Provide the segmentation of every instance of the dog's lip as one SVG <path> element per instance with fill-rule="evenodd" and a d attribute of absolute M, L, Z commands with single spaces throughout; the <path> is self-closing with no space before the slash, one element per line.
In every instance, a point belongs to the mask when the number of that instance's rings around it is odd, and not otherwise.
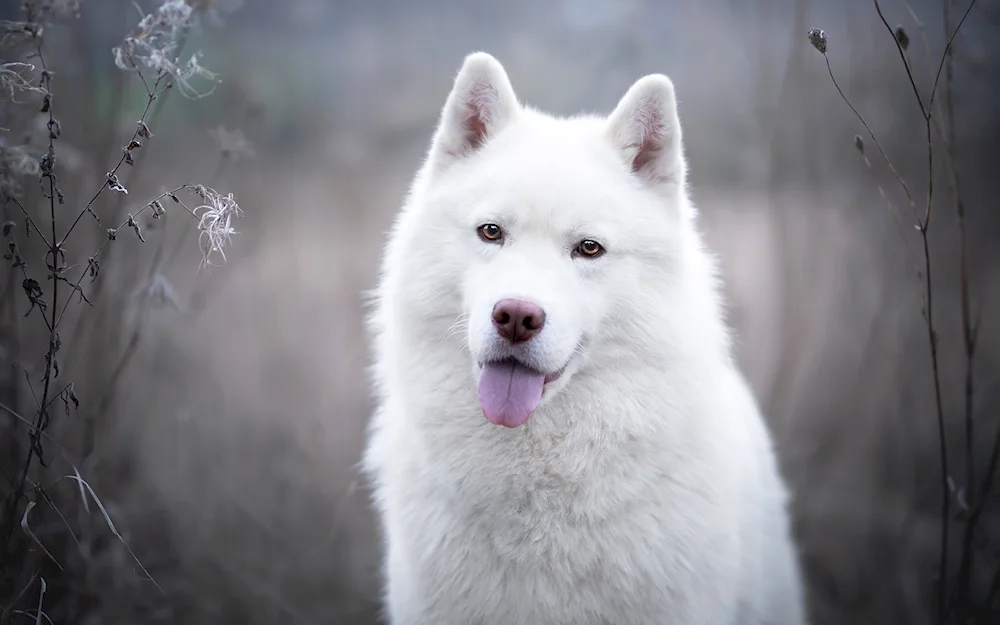
<path fill-rule="evenodd" d="M 568 366 L 568 363 L 556 372 L 544 373 L 544 383 L 548 384 L 557 380 L 562 376 Z M 543 373 L 536 369 L 525 364 L 518 359 L 514 358 L 507 359 L 484 361 L 479 361 L 477 364 L 481 370 L 487 362 L 492 363 L 513 360 L 519 364 L 533 371 L 540 373 Z"/>
<path fill-rule="evenodd" d="M 557 380 L 561 377 L 563 373 L 566 369 L 565 365 L 564 367 L 557 371 L 552 373 L 546 374 L 544 379 L 544 383 L 548 384 Z"/>

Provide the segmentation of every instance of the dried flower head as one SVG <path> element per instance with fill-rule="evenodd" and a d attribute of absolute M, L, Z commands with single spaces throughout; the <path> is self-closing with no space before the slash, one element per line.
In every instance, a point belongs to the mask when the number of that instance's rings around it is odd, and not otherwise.
<path fill-rule="evenodd" d="M 894 30 L 894 36 L 901 49 L 905 52 L 907 50 L 910 42 L 910 38 L 902 25 L 898 25 Z"/>
<path fill-rule="evenodd" d="M 237 233 L 232 226 L 233 219 L 242 215 L 242 210 L 234 198 L 233 194 L 222 195 L 213 189 L 200 185 L 187 188 L 200 198 L 204 203 L 192 209 L 193 214 L 199 218 L 198 230 L 200 231 L 199 244 L 202 255 L 202 266 L 215 264 L 211 260 L 216 252 L 222 257 L 222 261 L 227 260 L 223 248 L 231 241 L 231 235 Z"/>
<path fill-rule="evenodd" d="M 34 66 L 28 63 L 18 62 L 5 62 L 0 64 L 0 90 L 13 101 L 18 91 L 43 93 L 45 90 L 32 82 L 32 75 L 35 70 Z"/>
<path fill-rule="evenodd" d="M 114 172 L 107 172 L 107 187 L 113 191 L 116 191 L 128 195 L 128 190 L 121 183 L 117 176 Z"/>
<path fill-rule="evenodd" d="M 813 28 L 808 31 L 809 42 L 822 54 L 826 54 L 827 50 L 827 34 L 821 29 Z"/>
<path fill-rule="evenodd" d="M 193 78 L 200 77 L 214 82 L 217 75 L 200 65 L 200 53 L 195 53 L 185 62 L 177 55 L 179 39 L 198 25 L 198 12 L 192 4 L 184 0 L 165 0 L 156 11 L 143 16 L 135 30 L 125 39 L 122 45 L 112 48 L 116 66 L 125 71 L 151 70 L 158 76 L 166 76 L 187 97 L 201 97 L 211 92 L 199 92 L 192 84 Z"/>

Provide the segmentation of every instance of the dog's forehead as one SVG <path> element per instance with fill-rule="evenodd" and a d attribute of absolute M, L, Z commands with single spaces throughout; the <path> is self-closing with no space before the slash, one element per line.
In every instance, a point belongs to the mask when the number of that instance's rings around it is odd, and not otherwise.
<path fill-rule="evenodd" d="M 531 180 L 522 178 L 521 183 L 509 186 L 502 211 L 508 214 L 519 227 L 537 230 L 547 230 L 560 231 L 571 230 L 602 218 L 606 218 L 611 200 L 600 187 L 592 188 L 589 184 L 555 180 L 551 177 L 541 183 Z"/>
<path fill-rule="evenodd" d="M 564 229 L 578 227 L 580 223 L 605 216 L 615 201 L 613 190 L 622 188 L 623 170 L 608 147 L 586 136 L 570 142 L 563 140 L 558 136 L 537 136 L 503 146 L 485 165 L 491 170 L 490 187 L 499 205 L 494 208 L 506 213 L 520 224 L 544 228 Z"/>

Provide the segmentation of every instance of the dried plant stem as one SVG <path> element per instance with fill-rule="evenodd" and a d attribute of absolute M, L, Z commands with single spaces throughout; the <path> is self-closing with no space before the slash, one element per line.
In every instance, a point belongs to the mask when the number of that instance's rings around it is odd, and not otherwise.
<path fill-rule="evenodd" d="M 963 607 L 968 605 L 973 565 L 973 543 L 975 529 L 983 511 L 977 503 L 974 438 L 974 361 L 977 343 L 978 321 L 972 319 L 970 287 L 970 270 L 966 237 L 965 210 L 957 168 L 954 146 L 956 140 L 952 92 L 953 88 L 953 61 L 954 49 L 951 45 L 944 55 L 945 88 L 943 114 L 945 121 L 944 128 L 937 117 L 933 117 L 934 101 L 930 106 L 932 121 L 944 148 L 947 173 L 957 221 L 959 265 L 961 326 L 965 359 L 963 393 L 965 453 L 965 500 L 971 511 L 964 526 L 957 584 L 948 605 L 959 607 L 960 623 L 967 623 L 968 613 Z M 920 32 L 928 65 L 933 61 L 925 27 L 911 6 L 906 2 L 907 9 Z M 946 38 L 953 39 L 951 10 L 953 0 L 943 0 L 944 15 L 943 24 Z M 996 442 L 1000 446 L 1000 431 Z"/>
<path fill-rule="evenodd" d="M 967 481 L 972 484 L 974 473 L 974 458 L 971 451 L 973 430 L 972 426 L 973 364 L 976 330 L 971 320 L 967 254 L 965 238 L 964 209 L 959 192 L 952 148 L 954 133 L 951 112 L 951 49 L 957 34 L 976 1 L 972 0 L 955 30 L 950 29 L 950 0 L 945 0 L 945 29 L 950 35 L 938 66 L 926 104 L 920 94 L 906 50 L 905 37 L 899 37 L 884 16 L 879 0 L 873 0 L 878 17 L 894 42 L 924 122 L 926 153 L 926 197 L 922 218 L 916 214 L 916 205 L 907 185 L 894 167 L 871 128 L 845 95 L 836 80 L 828 57 L 826 36 L 820 29 L 812 29 L 809 34 L 814 46 L 823 54 L 830 77 L 841 97 L 864 126 L 890 170 L 900 184 L 914 213 L 915 225 L 920 235 L 923 258 L 924 316 L 931 359 L 935 411 L 937 420 L 941 494 L 939 558 L 936 585 L 937 606 L 936 622 L 943 625 L 949 615 L 948 586 L 949 545 L 952 490 L 949 469 L 949 454 L 942 396 L 938 336 L 934 318 L 933 266 L 929 235 L 934 197 L 934 129 L 938 130 L 947 148 L 947 164 L 951 178 L 959 225 L 962 325 L 966 359 L 965 395 L 966 457 Z M 949 126 L 947 132 L 940 128 L 934 115 L 934 102 L 941 74 L 946 65 L 946 94 Z M 966 527 L 966 538 L 970 548 L 963 548 L 963 574 L 968 575 L 971 570 L 971 526 L 970 522 Z M 922 32 L 923 28 L 913 11 L 909 9 Z M 1000 433 L 994 450 L 1000 453 Z M 959 589 L 965 594 L 968 580 Z M 991 481 L 992 467 L 987 478 Z M 973 514 L 977 519 L 980 509 Z"/>
<path fill-rule="evenodd" d="M 932 266 L 927 227 L 927 218 L 919 227 L 921 236 L 924 261 L 925 287 L 925 318 L 931 355 L 931 360 L 937 421 L 942 494 L 941 505 L 941 520 L 938 573 L 938 622 L 944 624 L 947 608 L 947 586 L 946 579 L 949 557 L 950 507 L 952 495 L 949 486 L 949 458 L 941 390 L 937 332 L 934 325 L 933 306 Z M 932 191 L 932 184 L 928 183 L 928 198 Z"/>
<path fill-rule="evenodd" d="M 903 189 L 914 216 L 916 227 L 921 237 L 923 258 L 924 294 L 924 316 L 931 356 L 934 397 L 939 439 L 939 453 L 942 495 L 941 510 L 941 531 L 937 586 L 938 606 L 938 622 L 943 624 L 945 607 L 950 507 L 949 464 L 940 376 L 937 333 L 934 325 L 933 298 L 932 262 L 928 235 L 933 194 L 933 143 L 931 118 L 924 106 L 917 87 L 905 52 L 883 16 L 878 0 L 873 0 L 878 14 L 890 33 L 902 59 L 925 124 L 927 153 L 927 191 L 923 219 L 916 214 L 916 203 L 906 183 L 895 168 L 871 128 L 843 92 L 836 80 L 826 52 L 821 50 L 827 65 L 828 72 L 841 97 L 860 121 L 872 139 L 888 167 Z"/>
<path fill-rule="evenodd" d="M 160 90 L 160 85 L 165 77 L 162 73 L 158 75 L 151 89 L 141 73 L 137 70 L 138 74 L 147 88 L 147 99 L 146 104 L 131 138 L 129 144 L 136 140 L 145 124 L 146 118 L 153 103 L 164 90 L 170 87 L 170 84 Z M 109 173 L 102 185 L 87 204 L 78 214 L 63 236 L 62 243 L 68 238 L 85 214 L 93 211 L 93 205 L 108 186 L 126 160 L 127 155 L 124 151 L 119 161 Z"/>
<path fill-rule="evenodd" d="M 948 141 L 946 145 L 947 155 L 953 166 L 950 171 L 958 230 L 961 322 L 965 360 L 964 365 L 964 415 L 966 470 L 966 497 L 971 510 L 963 530 L 958 578 L 953 600 L 958 609 L 959 622 L 963 625 L 971 618 L 968 610 L 974 565 L 974 536 L 992 486 L 992 476 L 996 463 L 996 452 L 1000 446 L 1000 429 L 998 431 L 982 489 L 976 490 L 974 410 L 974 362 L 977 343 L 978 321 L 973 321 L 971 312 L 968 257 L 964 203 L 961 194 L 953 149 L 955 140 L 953 98 L 953 50 L 952 43 L 976 1 L 970 3 L 956 28 L 952 31 L 951 0 L 944 0 L 944 21 L 945 35 L 950 35 L 949 42 L 938 69 L 934 84 L 935 90 L 943 68 L 945 77 L 944 92 L 946 121 Z"/>
<path fill-rule="evenodd" d="M 942 71 L 950 55 L 954 41 L 971 11 L 976 4 L 977 0 L 970 0 L 970 3 L 954 30 L 951 33 L 940 61 L 935 77 L 931 92 L 929 109 L 933 105 Z M 926 115 L 930 117 L 930 112 Z"/>
<path fill-rule="evenodd" d="M 962 561 L 959 573 L 959 585 L 956 591 L 956 601 L 961 605 L 968 600 L 971 587 L 973 552 L 973 542 L 975 534 L 975 529 L 985 510 L 986 504 L 992 491 L 998 466 L 1000 462 L 1000 426 L 995 433 L 992 446 L 985 471 L 980 484 L 977 498 L 971 506 L 971 511 L 964 530 L 962 545 Z M 994 572 L 989 592 L 983 606 L 983 611 L 988 613 L 994 599 L 1000 591 L 1000 565 Z M 968 612 L 964 610 L 960 613 L 963 623 L 968 621 Z M 972 490 L 976 484 L 972 483 L 968 490 Z"/>
<path fill-rule="evenodd" d="M 15 196 L 11 195 L 4 199 L 14 202 L 21 211 L 25 218 L 26 222 L 30 228 L 32 228 L 41 239 L 45 247 L 51 247 L 51 243 L 49 240 L 32 218 L 30 214 Z"/>
<path fill-rule="evenodd" d="M 24 496 L 24 486 L 36 455 L 41 455 L 40 437 L 47 425 L 48 417 L 47 406 L 56 368 L 56 353 L 59 347 L 59 338 L 57 330 L 57 316 L 62 248 L 57 242 L 56 200 L 57 196 L 56 180 L 54 170 L 54 143 L 58 126 L 54 116 L 52 100 L 51 75 L 44 59 L 41 42 L 39 42 L 36 51 L 42 70 L 42 82 L 45 93 L 49 118 L 48 169 L 43 171 L 49 182 L 48 191 L 50 226 L 50 237 L 48 241 L 48 253 L 52 285 L 51 295 L 48 306 L 51 319 L 47 321 L 48 337 L 48 346 L 45 358 L 45 371 L 43 377 L 43 391 L 39 401 L 30 435 L 31 439 L 20 474 L 14 485 L 14 490 L 8 502 L 4 535 L 4 548 L 8 545 L 15 526 L 16 512 Z M 45 310 L 40 308 L 39 312 L 44 318 Z"/>
<path fill-rule="evenodd" d="M 158 196 L 146 204 L 130 218 L 137 217 L 150 208 L 154 203 L 162 200 L 168 197 L 175 197 L 175 194 L 184 189 L 184 185 L 162 193 Z M 83 280 L 88 275 L 88 269 L 86 266 L 81 272 L 77 280 L 73 283 L 74 291 L 82 295 L 81 285 Z M 96 260 L 104 250 L 111 239 L 110 234 L 102 242 L 96 251 L 90 258 Z M 197 219 L 198 215 L 178 198 L 175 202 L 181 206 L 190 214 Z M 68 299 L 63 305 L 57 320 L 61 321 L 68 308 L 70 302 Z M 117 227 L 112 229 L 113 232 L 118 232 L 128 226 L 129 218 L 121 222 Z"/>
<path fill-rule="evenodd" d="M 110 409 L 118 391 L 118 383 L 131 361 L 137 350 L 141 336 L 142 326 L 137 324 L 134 328 L 119 359 L 108 381 L 104 386 L 105 390 L 99 401 L 97 414 L 104 414 Z M 192 222 L 186 221 L 169 258 L 165 263 L 169 266 L 174 261 L 183 247 Z M 153 275 L 158 271 L 163 261 L 165 242 L 161 242 L 150 265 L 146 280 L 152 279 Z M 225 154 L 222 154 L 213 174 L 208 179 L 210 184 L 214 184 L 221 175 L 229 161 Z M 93 447 L 93 436 L 85 437 L 86 453 L 90 453 Z M 171 195 L 180 190 L 179 188 L 162 195 L 158 199 Z M 197 217 L 191 209 L 181 203 L 185 210 Z"/>
<path fill-rule="evenodd" d="M 864 127 L 875 145 L 887 166 L 902 188 L 907 198 L 911 210 L 915 210 L 916 203 L 905 181 L 896 169 L 891 160 L 887 155 L 880 143 L 877 137 L 864 118 L 857 110 L 844 93 L 834 75 L 829 58 L 824 51 L 823 55 L 828 71 L 830 78 L 842 99 L 852 111 Z"/>
<path fill-rule="evenodd" d="M 940 384 L 940 369 L 937 334 L 933 323 L 933 297 L 931 269 L 932 265 L 928 237 L 933 201 L 933 106 L 942 69 L 950 59 L 953 42 L 976 0 L 972 0 L 958 25 L 951 33 L 940 61 L 926 106 L 921 97 L 906 52 L 885 17 L 878 0 L 873 0 L 878 16 L 894 41 L 925 123 L 927 159 L 927 190 L 924 217 L 918 224 L 924 256 L 925 294 L 925 315 L 930 349 L 938 427 L 941 474 L 941 529 L 937 587 L 937 623 L 944 624 L 948 616 L 949 610 L 947 579 L 949 559 L 949 542 L 952 493 L 949 482 L 949 462 L 945 423 Z M 971 443 L 971 427 L 972 359 L 974 348 L 974 335 L 969 322 L 966 253 L 964 241 L 964 213 L 956 191 L 959 215 L 962 293 L 963 331 L 967 360 L 966 383 L 966 422 L 967 448 Z M 946 7 L 946 29 L 950 29 L 950 9 Z M 967 459 L 967 472 L 972 476 L 971 459 Z M 954 134 L 950 132 L 945 142 L 950 146 Z M 965 531 L 971 542 L 968 524 Z"/>
<path fill-rule="evenodd" d="M 921 113 L 924 118 L 930 117 L 929 112 L 929 107 L 925 108 L 924 103 L 914 78 L 910 64 L 904 49 L 897 39 L 892 28 L 889 24 L 884 15 L 878 0 L 873 0 L 878 16 L 894 41 L 899 54 L 902 61 L 910 84 Z"/>
<path fill-rule="evenodd" d="M 947 616 L 947 574 L 949 558 L 949 542 L 952 492 L 949 487 L 949 457 L 940 378 L 940 361 L 938 351 L 938 338 L 934 323 L 932 267 L 932 262 L 929 243 L 929 227 L 932 211 L 934 187 L 933 164 L 933 140 L 931 118 L 931 113 L 929 109 L 925 114 L 925 135 L 927 158 L 927 183 L 926 200 L 924 217 L 918 228 L 921 237 L 924 262 L 925 286 L 925 317 L 931 356 L 935 405 L 937 421 L 942 494 L 938 578 L 938 621 L 943 625 Z M 902 50 L 897 41 L 897 46 Z"/>
<path fill-rule="evenodd" d="M 163 111 L 166 110 L 166 103 L 170 100 L 173 89 L 165 90 L 157 97 L 158 103 L 155 108 L 151 107 L 147 115 L 143 118 L 149 127 L 158 127 L 158 122 Z M 140 186 L 142 175 L 147 169 L 146 165 L 147 159 L 141 159 L 136 164 L 131 179 L 133 186 Z M 185 31 L 179 38 L 176 47 L 175 54 L 178 58 L 182 55 L 189 37 L 189 32 Z M 118 201 L 114 207 L 115 211 L 121 210 L 121 205 L 124 199 L 122 196 L 117 196 Z M 137 67 L 136 71 L 141 78 L 142 74 Z M 150 92 L 147 85 L 147 93 L 151 93 Z"/>
<path fill-rule="evenodd" d="M 11 273 L 0 282 L 1 313 L 19 321 L 11 294 L 20 282 L 32 307 L 24 315 L 43 319 L 48 343 L 41 372 L 14 364 L 17 375 L 10 397 L 0 398 L 0 414 L 28 427 L 26 450 L 20 444 L 13 446 L 10 462 L 18 465 L 2 473 L 10 484 L 0 519 L 0 583 L 5 605 L 0 606 L 0 622 L 28 617 L 39 623 L 52 620 L 43 611 L 43 598 L 67 615 L 78 616 L 73 579 L 59 581 L 56 600 L 47 591 L 42 567 L 64 568 L 52 555 L 59 555 L 62 544 L 50 543 L 46 523 L 60 519 L 81 552 L 83 567 L 89 566 L 90 556 L 73 529 L 38 477 L 47 475 L 49 445 L 72 466 L 65 450 L 50 436 L 50 419 L 60 398 L 66 405 L 67 415 L 81 404 L 71 385 L 60 380 L 60 354 L 73 337 L 63 323 L 75 291 L 84 302 L 91 303 L 80 286 L 87 274 L 97 279 L 100 266 L 97 259 L 121 230 L 132 230 L 141 241 L 145 241 L 136 217 L 149 210 L 157 219 L 168 211 L 160 201 L 169 195 L 170 203 L 196 219 L 204 263 L 217 253 L 225 259 L 223 248 L 235 232 L 231 221 L 243 213 L 232 194 L 223 194 L 199 184 L 184 184 L 150 201 L 115 228 L 105 230 L 107 235 L 74 282 L 69 276 L 74 266 L 67 261 L 66 244 L 88 212 L 100 224 L 96 204 L 101 201 L 105 213 L 115 217 L 128 192 L 117 177 L 124 165 L 144 164 L 134 156 L 150 136 L 147 120 L 160 112 L 152 105 L 176 86 L 187 96 L 195 92 L 189 81 L 194 75 L 214 79 L 214 74 L 198 64 L 196 56 L 182 66 L 175 54 L 178 34 L 181 48 L 198 19 L 195 14 L 209 9 L 179 0 L 162 0 L 156 13 L 143 16 L 135 32 L 112 50 L 117 68 L 136 73 L 147 95 L 144 109 L 114 168 L 105 173 L 105 179 L 84 207 L 74 202 L 69 215 L 58 214 L 65 202 L 56 173 L 56 144 L 62 132 L 53 108 L 52 73 L 43 55 L 43 33 L 61 13 L 61 3 L 25 2 L 26 21 L 14 23 L 18 34 L 26 37 L 40 63 L 41 81 L 29 89 L 43 97 L 40 113 L 48 113 L 48 149 L 38 162 L 42 196 L 48 198 L 48 217 L 29 210 L 15 197 L 8 197 L 20 210 L 25 222 L 24 238 L 37 237 L 44 249 L 45 278 L 28 276 L 35 271 L 22 259 L 8 214 L 13 207 L 2 206 L 4 238 L 11 235 L 7 257 L 12 263 Z M 90 501 L 95 503 L 108 527 L 146 579 L 165 595 L 113 524 L 109 512 L 73 466 L 73 475 L 63 476 L 77 484 L 84 513 L 91 514 Z M 25 600 L 27 590 L 40 580 L 42 587 L 34 607 Z M 21 389 L 35 404 L 29 413 L 19 407 L 16 394 Z M 174 194 L 184 190 L 201 199 L 190 207 Z M 15 336 L 14 353 L 17 358 L 20 347 Z M 128 356 L 122 359 L 121 370 L 128 366 Z M 158 259 L 166 253 L 161 241 Z M 114 194 L 109 204 L 105 190 Z M 50 283 L 49 292 L 41 286 Z"/>
<path fill-rule="evenodd" d="M 976 481 L 974 439 L 974 362 L 977 330 L 972 321 L 969 286 L 969 271 L 964 204 L 960 190 L 953 146 L 955 141 L 953 101 L 953 51 L 949 48 L 943 57 L 945 61 L 945 102 L 944 111 L 947 130 L 946 153 L 950 164 L 951 183 L 958 230 L 961 326 L 965 356 L 964 369 L 964 415 L 966 470 L 965 489 L 967 502 L 973 509 L 964 527 L 956 592 L 956 604 L 959 608 L 959 620 L 963 625 L 967 622 L 970 585 L 974 565 L 972 556 L 974 531 L 982 512 L 982 507 L 977 505 L 979 496 L 974 487 Z M 951 0 L 944 0 L 944 26 L 946 36 L 951 29 Z"/>

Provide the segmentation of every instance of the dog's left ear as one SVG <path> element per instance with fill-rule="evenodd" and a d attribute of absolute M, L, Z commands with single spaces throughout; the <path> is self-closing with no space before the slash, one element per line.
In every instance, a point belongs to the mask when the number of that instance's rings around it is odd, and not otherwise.
<path fill-rule="evenodd" d="M 657 187 L 667 185 L 682 190 L 686 179 L 686 163 L 684 158 L 681 128 L 673 83 L 668 77 L 660 74 L 653 74 L 640 79 L 629 89 L 607 120 L 607 132 L 614 146 L 620 151 L 629 170 L 648 184 Z"/>
<path fill-rule="evenodd" d="M 467 56 L 457 76 L 443 109 L 439 123 L 432 142 L 431 157 L 436 167 L 443 167 L 469 156 L 474 153 L 512 121 L 521 108 L 503 66 L 492 56 L 484 52 L 477 52 Z"/>

